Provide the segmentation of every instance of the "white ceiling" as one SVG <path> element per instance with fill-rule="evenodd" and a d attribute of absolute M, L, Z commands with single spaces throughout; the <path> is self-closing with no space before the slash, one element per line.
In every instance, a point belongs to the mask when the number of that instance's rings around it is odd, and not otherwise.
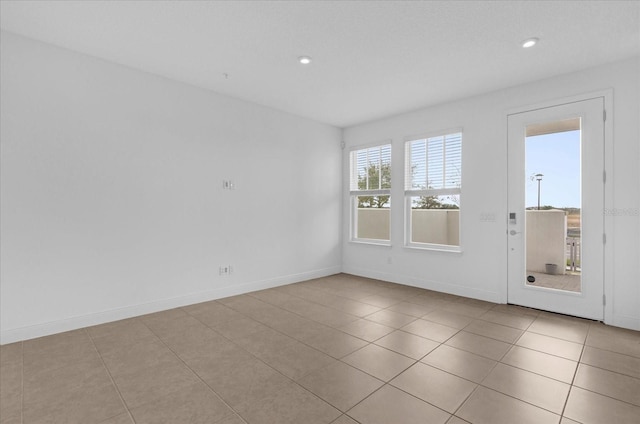
<path fill-rule="evenodd" d="M 422 2 L 380 1 L 13 1 L 1 0 L 0 19 L 2 29 L 142 70 L 337 126 L 344 127 L 452 100 L 640 55 L 640 1 L 428 1 Z M 532 36 L 540 37 L 540 43 L 532 49 L 521 49 L 520 42 Z M 305 67 L 296 61 L 299 55 L 312 55 L 313 63 Z"/>

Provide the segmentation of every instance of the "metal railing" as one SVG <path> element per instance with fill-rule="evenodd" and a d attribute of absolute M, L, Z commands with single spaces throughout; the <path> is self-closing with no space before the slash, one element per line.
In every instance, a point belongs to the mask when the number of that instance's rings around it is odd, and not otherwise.
<path fill-rule="evenodd" d="M 568 260 L 567 269 L 574 272 L 576 271 L 580 271 L 581 265 L 581 239 L 576 237 L 569 237 L 566 239 L 567 251 L 567 256 Z"/>

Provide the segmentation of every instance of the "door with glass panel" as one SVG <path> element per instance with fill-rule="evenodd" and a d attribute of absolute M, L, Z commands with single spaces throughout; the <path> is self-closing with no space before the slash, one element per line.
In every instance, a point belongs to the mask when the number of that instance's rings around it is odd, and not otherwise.
<path fill-rule="evenodd" d="M 602 321 L 604 312 L 603 299 L 604 265 L 604 98 L 597 98 L 508 115 L 508 223 L 507 227 L 508 249 L 508 302 L 514 304 Z"/>

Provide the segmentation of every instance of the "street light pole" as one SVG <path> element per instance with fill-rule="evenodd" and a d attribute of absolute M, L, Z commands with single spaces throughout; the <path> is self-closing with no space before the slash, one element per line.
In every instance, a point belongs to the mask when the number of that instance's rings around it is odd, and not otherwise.
<path fill-rule="evenodd" d="M 539 173 L 534 175 L 537 181 L 538 185 L 538 201 L 537 210 L 540 210 L 540 187 L 543 174 L 542 174 Z"/>

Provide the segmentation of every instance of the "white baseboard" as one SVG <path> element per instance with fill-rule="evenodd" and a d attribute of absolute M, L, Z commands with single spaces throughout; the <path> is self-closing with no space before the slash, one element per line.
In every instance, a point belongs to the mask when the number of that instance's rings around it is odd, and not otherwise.
<path fill-rule="evenodd" d="M 134 305 L 96 313 L 14 329 L 0 331 L 0 345 L 21 341 L 133 317 L 189 305 L 280 286 L 336 274 L 342 272 L 354 275 L 370 278 L 462 296 L 501 304 L 499 293 L 439 282 L 427 279 L 368 270 L 363 268 L 347 266 L 338 266 L 294 274 L 263 280 L 259 280 L 212 290 L 195 293 L 168 299 L 164 299 L 142 304 Z M 640 318 L 614 314 L 608 325 L 640 331 Z"/>
<path fill-rule="evenodd" d="M 362 268 L 347 266 L 343 266 L 343 272 L 349 274 L 386 281 L 446 293 L 475 299 L 497 303 L 502 303 L 500 293 L 439 282 L 423 278 L 417 278 L 405 275 L 393 273 L 386 273 Z"/>
<path fill-rule="evenodd" d="M 614 314 L 613 317 L 612 322 L 609 323 L 605 321 L 605 324 L 624 328 L 633 330 L 640 331 L 640 318 L 636 317 L 633 317 L 625 315 Z"/>
<path fill-rule="evenodd" d="M 189 294 L 182 296 L 114 309 L 86 315 L 80 316 L 19 328 L 4 330 L 0 332 L 0 345 L 26 340 L 120 320 L 184 306 L 275 287 L 327 276 L 342 272 L 340 266 L 327 268 L 263 280 L 253 281 L 237 285 L 224 287 L 212 290 Z"/>

